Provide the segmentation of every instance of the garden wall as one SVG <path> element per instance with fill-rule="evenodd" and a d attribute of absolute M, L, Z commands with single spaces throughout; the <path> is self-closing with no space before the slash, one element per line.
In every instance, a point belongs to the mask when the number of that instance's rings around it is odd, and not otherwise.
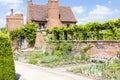
<path fill-rule="evenodd" d="M 119 42 L 117 41 L 83 41 L 79 42 L 80 41 L 76 42 L 75 43 L 76 48 L 75 51 L 78 52 L 84 47 L 90 44 L 90 45 L 94 46 L 89 50 L 86 52 L 90 55 L 104 54 L 107 54 L 111 56 L 116 56 L 118 51 L 119 51 Z"/>
<path fill-rule="evenodd" d="M 76 47 L 75 48 L 72 53 L 77 54 L 75 53 L 80 53 L 81 50 L 85 47 L 89 45 L 94 46 L 86 52 L 88 53 L 86 54 L 92 55 L 105 54 L 113 57 L 117 55 L 118 51 L 120 50 L 119 46 L 119 42 L 117 41 L 69 41 L 67 42 L 74 44 L 72 45 Z M 50 52 L 50 49 L 49 49 L 51 46 L 56 44 L 57 43 L 53 42 L 52 41 L 52 45 L 50 45 L 51 43 L 47 43 L 46 50 Z"/>

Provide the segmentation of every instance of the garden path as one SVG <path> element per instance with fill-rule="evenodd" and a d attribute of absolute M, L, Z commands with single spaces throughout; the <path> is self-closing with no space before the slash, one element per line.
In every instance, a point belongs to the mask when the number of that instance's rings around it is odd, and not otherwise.
<path fill-rule="evenodd" d="M 17 80 L 93 80 L 89 78 L 88 78 L 78 75 L 77 75 L 70 73 L 66 72 L 65 69 L 55 68 L 40 67 L 37 66 L 25 63 L 20 63 L 22 62 L 15 61 L 15 65 L 16 71 Z"/>

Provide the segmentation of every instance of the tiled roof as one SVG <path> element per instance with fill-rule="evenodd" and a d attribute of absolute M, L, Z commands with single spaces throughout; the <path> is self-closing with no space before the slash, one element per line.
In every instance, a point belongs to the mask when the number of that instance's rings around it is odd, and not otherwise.
<path fill-rule="evenodd" d="M 46 20 L 48 17 L 48 10 L 47 5 L 43 5 L 33 4 L 30 6 L 29 7 L 29 12 L 28 12 L 30 17 L 31 17 L 32 20 L 39 21 L 48 21 Z M 60 20 L 63 22 L 76 22 L 76 20 L 70 7 L 62 6 L 59 7 L 60 13 Z"/>

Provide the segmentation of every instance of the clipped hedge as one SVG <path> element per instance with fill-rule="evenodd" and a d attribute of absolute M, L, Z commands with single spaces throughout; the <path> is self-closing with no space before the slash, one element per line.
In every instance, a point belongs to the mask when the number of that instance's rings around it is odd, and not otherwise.
<path fill-rule="evenodd" d="M 10 39 L 7 37 L 8 36 L 2 33 L 0 33 L 0 80 L 15 80 L 15 73 L 14 62 L 12 49 L 11 44 L 11 43 Z"/>

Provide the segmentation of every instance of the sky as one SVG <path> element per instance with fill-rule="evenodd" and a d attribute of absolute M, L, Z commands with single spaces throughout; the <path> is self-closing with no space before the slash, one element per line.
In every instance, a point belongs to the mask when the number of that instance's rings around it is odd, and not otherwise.
<path fill-rule="evenodd" d="M 103 22 L 107 20 L 120 18 L 120 0 L 59 0 L 59 4 L 62 6 L 70 6 L 77 20 L 78 24 L 85 24 L 89 22 L 93 22 L 95 21 L 99 22 Z M 5 27 L 6 23 L 6 15 L 9 15 L 10 11 L 10 9 L 14 9 L 14 13 L 22 13 L 24 16 L 24 21 L 25 19 L 24 24 L 26 21 L 26 17 L 27 5 L 27 1 L 29 0 L 0 0 L 0 27 Z M 32 0 L 33 3 L 38 4 L 47 4 L 48 2 L 48 0 Z"/>

